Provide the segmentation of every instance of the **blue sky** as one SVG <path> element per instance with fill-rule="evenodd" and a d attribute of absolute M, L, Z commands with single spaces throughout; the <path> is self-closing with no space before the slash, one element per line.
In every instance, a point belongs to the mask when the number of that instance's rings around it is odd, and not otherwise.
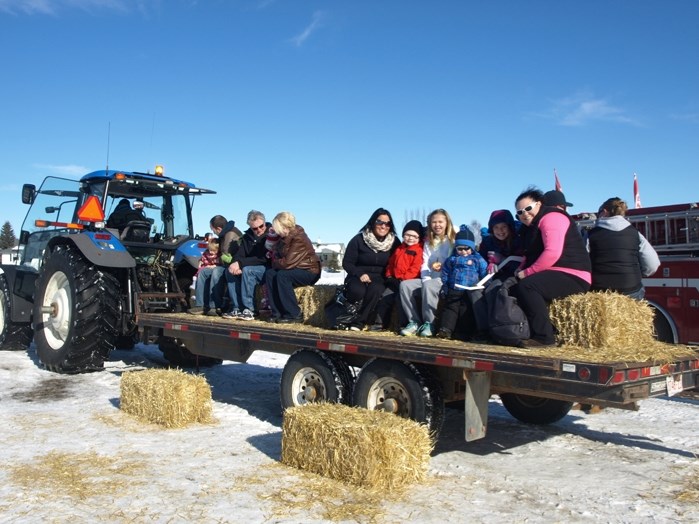
<path fill-rule="evenodd" d="M 109 134 L 109 168 L 143 171 L 163 163 L 167 174 L 219 192 L 199 200 L 195 216 L 198 233 L 206 233 L 210 216 L 219 212 L 243 226 L 247 211 L 256 207 L 272 218 L 279 210 L 292 210 L 314 241 L 347 242 L 377 207 L 388 207 L 400 229 L 408 217 L 443 206 L 457 223 L 486 222 L 492 209 L 513 208 L 514 197 L 530 184 L 552 190 L 555 168 L 574 212 L 595 210 L 608 197 L 619 196 L 632 203 L 633 174 L 637 172 L 643 206 L 699 201 L 699 2 L 692 0 L 489 1 L 331 0 L 0 0 L 0 169 L 1 221 L 10 220 L 17 235 L 26 210 L 19 199 L 22 182 L 40 183 L 46 175 L 78 176 L 106 166 Z"/>

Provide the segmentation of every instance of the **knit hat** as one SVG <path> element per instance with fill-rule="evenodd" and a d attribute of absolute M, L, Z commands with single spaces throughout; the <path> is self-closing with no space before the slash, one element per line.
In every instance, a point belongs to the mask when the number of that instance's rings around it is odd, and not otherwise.
<path fill-rule="evenodd" d="M 560 191 L 553 190 L 545 193 L 542 200 L 544 206 L 559 206 L 572 207 L 573 203 L 567 202 L 565 195 Z"/>
<path fill-rule="evenodd" d="M 504 223 L 508 225 L 513 233 L 515 230 L 515 222 L 514 218 L 512 214 L 509 210 L 506 209 L 496 210 L 491 213 L 488 223 L 488 233 L 492 234 L 492 227 L 500 223 Z"/>
<path fill-rule="evenodd" d="M 462 226 L 461 230 L 456 234 L 455 241 L 455 246 L 467 246 L 471 248 L 475 252 L 476 248 L 475 243 L 475 238 L 471 230 L 466 226 Z"/>
<path fill-rule="evenodd" d="M 268 227 L 267 232 L 265 244 L 265 248 L 269 251 L 273 250 L 276 245 L 280 239 L 280 237 L 273 227 Z"/>
<path fill-rule="evenodd" d="M 412 231 L 418 234 L 422 240 L 424 233 L 424 229 L 420 221 L 416 220 L 410 220 L 404 227 L 402 231 L 403 236 L 407 231 Z"/>

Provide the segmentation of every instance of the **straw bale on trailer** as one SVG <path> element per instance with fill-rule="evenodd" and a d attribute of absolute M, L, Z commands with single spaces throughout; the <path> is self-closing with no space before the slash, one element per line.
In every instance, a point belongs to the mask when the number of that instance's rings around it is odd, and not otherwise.
<path fill-rule="evenodd" d="M 295 288 L 295 292 L 298 303 L 304 315 L 304 323 L 316 327 L 325 327 L 325 314 L 324 307 L 335 295 L 336 286 L 332 285 L 319 285 L 315 286 L 304 286 Z"/>
<path fill-rule="evenodd" d="M 617 293 L 605 291 L 572 295 L 552 302 L 550 309 L 551 320 L 558 330 L 558 341 L 564 345 L 588 348 L 636 348 L 653 343 L 654 330 L 653 325 L 654 311 L 646 301 L 639 301 Z"/>
<path fill-rule="evenodd" d="M 121 391 L 120 407 L 125 412 L 144 422 L 154 423 L 170 428 L 181 428 L 193 423 L 207 423 L 212 421 L 212 398 L 210 386 L 203 376 L 192 375 L 176 369 L 149 369 L 147 370 L 126 372 L 122 375 L 120 387 Z"/>
<path fill-rule="evenodd" d="M 426 479 L 433 443 L 427 427 L 408 419 L 404 419 L 383 411 L 374 411 L 337 404 L 317 403 L 289 408 L 284 412 L 282 432 L 282 450 L 281 461 L 286 465 L 366 488 L 383 490 L 388 489 L 395 490 Z"/>

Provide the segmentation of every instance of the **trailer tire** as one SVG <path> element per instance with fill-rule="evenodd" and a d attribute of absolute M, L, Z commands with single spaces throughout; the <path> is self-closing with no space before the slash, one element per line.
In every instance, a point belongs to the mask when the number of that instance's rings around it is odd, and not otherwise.
<path fill-rule="evenodd" d="M 501 393 L 500 397 L 504 407 L 513 417 L 522 422 L 531 424 L 544 425 L 553 423 L 558 421 L 565 417 L 572 407 L 572 402 L 518 394 L 510 393 Z"/>
<path fill-rule="evenodd" d="M 222 364 L 222 359 L 211 357 L 196 355 L 187 349 L 186 344 L 176 337 L 159 336 L 158 341 L 159 348 L 172 367 L 184 368 L 207 367 L 213 367 Z"/>
<path fill-rule="evenodd" d="M 326 402 L 342 404 L 349 404 L 351 400 L 352 385 L 354 377 L 349 367 L 341 357 L 314 350 L 304 349 L 297 351 L 290 356 L 282 372 L 280 388 L 280 401 L 283 409 L 315 402 Z"/>
<path fill-rule="evenodd" d="M 138 340 L 138 336 L 137 332 L 132 334 L 124 335 L 119 335 L 116 340 L 115 345 L 115 349 L 125 350 L 129 350 L 133 349 L 135 345 Z"/>
<path fill-rule="evenodd" d="M 112 275 L 99 269 L 85 259 L 73 245 L 57 245 L 47 256 L 36 283 L 33 317 L 35 328 L 35 341 L 38 358 L 47 369 L 60 373 L 76 373 L 100 370 L 114 345 L 117 338 L 120 294 L 120 287 L 117 279 Z"/>
<path fill-rule="evenodd" d="M 433 435 L 439 434 L 444 418 L 444 404 L 440 386 L 429 371 L 421 368 L 409 362 L 402 362 L 378 359 L 373 359 L 366 363 L 359 373 L 354 387 L 353 400 L 354 405 L 372 410 L 383 409 L 426 425 Z"/>
<path fill-rule="evenodd" d="M 33 331 L 30 323 L 13 323 L 10 321 L 11 315 L 11 300 L 9 288 L 6 279 L 4 275 L 0 274 L 0 350 L 27 350 L 32 340 Z"/>
<path fill-rule="evenodd" d="M 676 341 L 673 334 L 673 330 L 667 318 L 657 308 L 653 308 L 654 312 L 654 317 L 653 324 L 655 337 L 659 341 L 674 344 Z"/>

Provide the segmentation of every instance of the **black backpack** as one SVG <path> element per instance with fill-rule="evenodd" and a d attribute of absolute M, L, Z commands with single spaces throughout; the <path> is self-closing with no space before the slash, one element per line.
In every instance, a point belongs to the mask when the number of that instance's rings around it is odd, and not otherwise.
<path fill-rule="evenodd" d="M 324 306 L 325 320 L 325 324 L 326 328 L 338 330 L 348 330 L 351 324 L 357 322 L 359 316 L 358 314 L 362 304 L 362 301 L 355 303 L 350 302 L 345 295 L 345 285 L 337 286 L 334 297 Z"/>
<path fill-rule="evenodd" d="M 488 310 L 488 331 L 494 342 L 501 345 L 518 346 L 520 341 L 530 338 L 530 330 L 526 315 L 517 303 L 517 299 L 509 294 L 509 289 L 518 282 L 515 277 L 510 277 L 503 282 L 495 279 L 487 288 L 485 292 L 486 303 Z"/>

